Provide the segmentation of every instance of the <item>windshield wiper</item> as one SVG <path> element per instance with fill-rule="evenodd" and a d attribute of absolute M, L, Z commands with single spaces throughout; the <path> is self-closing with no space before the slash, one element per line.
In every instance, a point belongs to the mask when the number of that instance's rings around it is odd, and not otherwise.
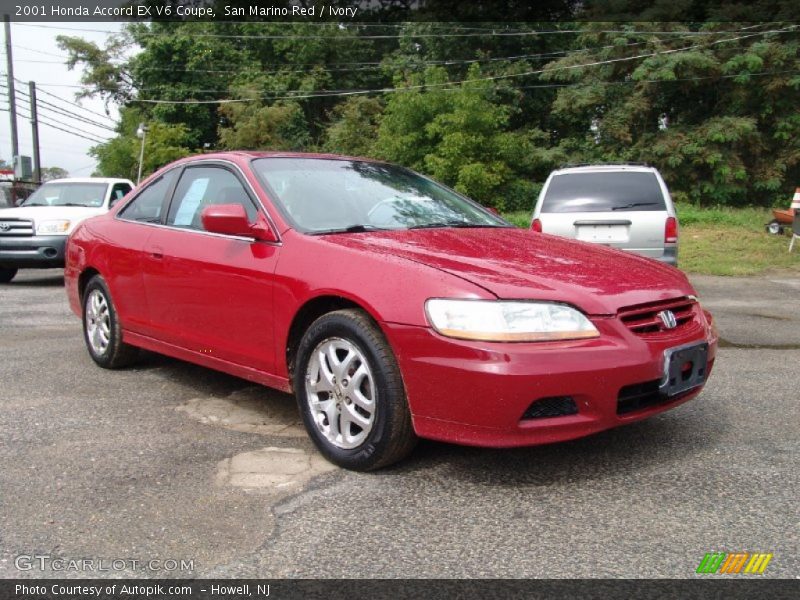
<path fill-rule="evenodd" d="M 20 205 L 20 207 L 39 206 L 49 206 L 48 204 L 36 203 L 24 203 Z"/>
<path fill-rule="evenodd" d="M 310 232 L 310 235 L 319 235 L 345 233 L 358 233 L 376 231 L 386 231 L 390 229 L 368 225 L 358 224 L 342 228 L 336 228 Z"/>
<path fill-rule="evenodd" d="M 508 225 L 496 224 L 480 224 L 463 221 L 446 221 L 442 222 L 436 222 L 416 225 L 408 227 L 409 230 L 418 229 L 441 228 L 508 228 Z"/>
<path fill-rule="evenodd" d="M 85 204 L 77 203 L 63 203 L 65 204 L 56 205 L 56 206 L 77 207 L 92 207 L 90 206 Z"/>
<path fill-rule="evenodd" d="M 635 202 L 630 204 L 611 207 L 611 211 L 623 210 L 636 207 L 645 206 L 656 205 L 656 202 Z"/>

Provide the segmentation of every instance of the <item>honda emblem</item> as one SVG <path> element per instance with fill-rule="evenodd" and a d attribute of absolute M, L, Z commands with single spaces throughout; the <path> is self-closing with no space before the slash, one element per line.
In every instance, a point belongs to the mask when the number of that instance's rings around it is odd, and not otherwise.
<path fill-rule="evenodd" d="M 665 310 L 658 313 L 658 315 L 666 329 L 674 329 L 677 325 L 677 320 L 673 312 L 669 310 Z"/>

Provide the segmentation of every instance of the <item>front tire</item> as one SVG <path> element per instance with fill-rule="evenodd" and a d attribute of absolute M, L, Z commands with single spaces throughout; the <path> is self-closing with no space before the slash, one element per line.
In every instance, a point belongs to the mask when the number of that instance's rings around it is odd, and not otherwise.
<path fill-rule="evenodd" d="M 85 289 L 83 299 L 83 329 L 85 342 L 90 355 L 94 362 L 103 368 L 112 369 L 122 368 L 131 364 L 138 358 L 138 349 L 123 342 L 121 328 L 113 302 L 105 280 L 99 275 L 95 275 L 88 283 Z"/>
<path fill-rule="evenodd" d="M 332 463 L 351 470 L 368 471 L 387 466 L 404 458 L 413 450 L 417 440 L 414 431 L 399 368 L 391 348 L 380 330 L 366 314 L 359 310 L 347 309 L 326 314 L 315 321 L 305 333 L 298 347 L 294 384 L 300 411 L 309 435 L 321 453 Z"/>
<path fill-rule="evenodd" d="M 7 283 L 11 282 L 19 270 L 15 268 L 0 268 L 0 283 Z"/>

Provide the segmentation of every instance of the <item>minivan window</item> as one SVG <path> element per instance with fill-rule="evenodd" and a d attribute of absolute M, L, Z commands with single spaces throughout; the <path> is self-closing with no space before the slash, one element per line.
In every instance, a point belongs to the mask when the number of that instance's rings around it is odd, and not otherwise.
<path fill-rule="evenodd" d="M 548 213 L 601 212 L 612 211 L 666 211 L 665 200 L 659 182 L 655 174 L 651 172 L 628 172 L 587 173 L 567 173 L 553 176 L 542 203 L 541 212 Z"/>

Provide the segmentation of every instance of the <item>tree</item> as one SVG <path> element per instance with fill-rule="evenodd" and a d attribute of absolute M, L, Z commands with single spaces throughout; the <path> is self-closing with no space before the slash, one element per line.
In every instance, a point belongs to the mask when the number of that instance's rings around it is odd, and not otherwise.
<path fill-rule="evenodd" d="M 138 171 L 141 142 L 135 132 L 143 118 L 141 112 L 131 108 L 123 108 L 120 113 L 121 121 L 118 127 L 119 134 L 107 142 L 91 148 L 90 152 L 98 161 L 97 174 L 101 176 L 129 178 L 135 181 Z M 188 140 L 188 128 L 181 124 L 176 125 L 147 120 L 148 130 L 145 140 L 144 158 L 142 171 L 144 177 L 168 163 L 192 153 Z"/>
<path fill-rule="evenodd" d="M 49 181 L 55 179 L 59 179 L 69 177 L 69 172 L 61 167 L 46 167 L 41 169 L 41 181 Z"/>
<path fill-rule="evenodd" d="M 220 110 L 222 116 L 229 125 L 220 126 L 220 146 L 226 149 L 273 150 L 289 150 L 298 151 L 308 149 L 310 138 L 304 113 L 296 102 L 283 102 L 265 106 L 258 101 L 254 102 L 224 105 Z"/>
<path fill-rule="evenodd" d="M 383 106 L 379 99 L 360 96 L 354 96 L 337 105 L 331 112 L 330 116 L 331 122 L 325 133 L 324 149 L 330 152 L 355 156 L 374 156 L 375 141 L 383 114 Z"/>
<path fill-rule="evenodd" d="M 549 137 L 545 133 L 534 128 L 511 130 L 509 124 L 514 108 L 501 102 L 494 85 L 483 77 L 479 65 L 474 65 L 468 70 L 466 82 L 459 85 L 449 85 L 445 71 L 439 67 L 426 70 L 421 85 L 430 89 L 414 89 L 394 94 L 388 101 L 376 143 L 376 152 L 386 159 L 405 164 L 429 174 L 459 191 L 488 205 L 507 210 L 532 207 L 537 192 L 533 182 L 536 176 L 546 176 L 558 156 L 557 152 L 537 150 L 536 146 Z"/>
<path fill-rule="evenodd" d="M 676 198 L 706 204 L 770 204 L 781 201 L 800 180 L 800 121 L 796 109 L 800 84 L 800 44 L 795 36 L 784 35 L 787 26 L 776 22 L 756 26 L 733 23 L 705 23 L 697 36 L 664 35 L 642 31 L 686 30 L 685 23 L 637 23 L 638 34 L 622 36 L 604 33 L 607 23 L 586 23 L 579 43 L 603 49 L 578 53 L 547 65 L 547 78 L 568 84 L 560 89 L 553 105 L 563 148 L 578 160 L 630 160 L 651 162 L 663 172 Z M 614 24 L 619 29 L 631 28 L 624 24 Z"/>

